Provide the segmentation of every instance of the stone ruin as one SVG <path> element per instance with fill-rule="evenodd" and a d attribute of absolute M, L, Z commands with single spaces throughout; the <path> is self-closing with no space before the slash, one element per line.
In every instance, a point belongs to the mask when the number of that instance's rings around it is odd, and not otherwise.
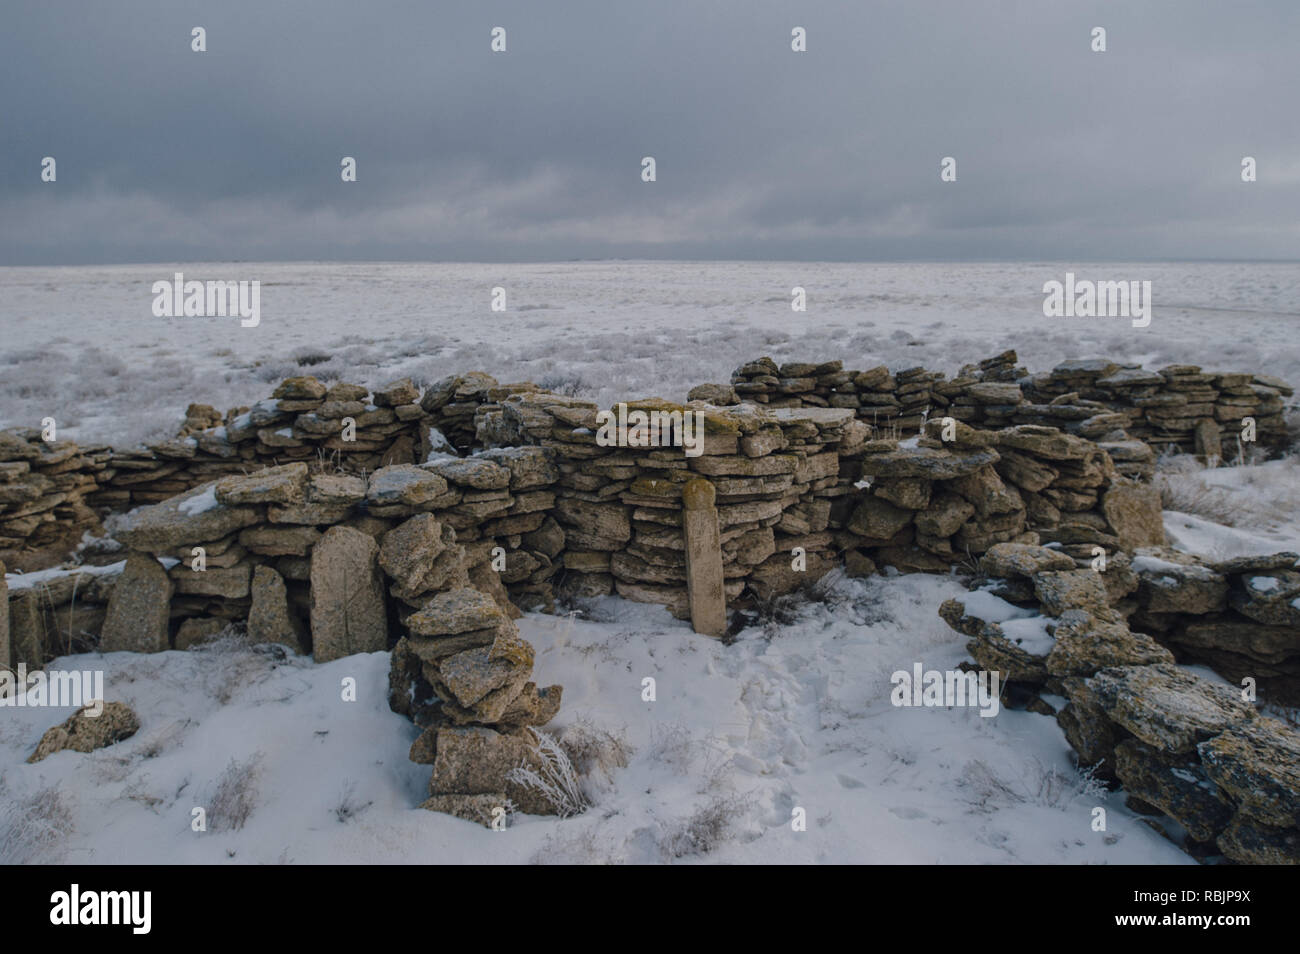
<path fill-rule="evenodd" d="M 1067 362 L 1046 375 L 1027 375 L 1010 351 L 948 377 L 921 369 L 848 371 L 839 362 L 742 365 L 727 385 L 701 385 L 681 404 L 656 398 L 626 403 L 628 409 L 702 415 L 702 452 L 597 440 L 598 405 L 526 383 L 501 385 L 482 372 L 451 376 L 423 390 L 403 379 L 375 391 L 303 377 L 283 381 L 270 400 L 226 413 L 193 404 L 176 439 L 126 453 L 41 442 L 32 430 L 0 434 L 0 533 L 11 568 L 7 613 L 0 613 L 0 659 L 34 668 L 67 651 L 186 649 L 237 623 L 256 641 L 278 643 L 323 662 L 358 652 L 392 651 L 391 706 L 423 729 L 410 758 L 433 767 L 427 807 L 486 822 L 500 809 L 555 811 L 515 770 L 540 766 L 533 730 L 555 717 L 562 690 L 531 681 L 533 654 L 512 620 L 524 610 L 554 610 L 555 602 L 611 594 L 656 604 L 718 636 L 720 614 L 805 587 L 839 564 L 852 573 L 980 571 L 1002 603 L 1050 622 L 989 619 L 945 605 L 944 619 L 969 637 L 977 664 L 1003 673 L 1014 697 L 1043 712 L 1054 709 L 1044 695 L 1071 699 L 1057 715 L 1082 761 L 1177 819 L 1170 797 L 1140 794 L 1138 744 L 1156 744 L 1109 709 L 1094 709 L 1124 757 L 1099 752 L 1076 726 L 1086 683 L 1117 667 L 1176 669 L 1174 661 L 1206 664 L 1234 682 L 1249 675 L 1268 700 L 1300 702 L 1300 623 L 1290 602 L 1300 595 L 1294 554 L 1215 566 L 1165 549 L 1159 494 L 1150 484 L 1157 451 L 1174 448 L 1216 460 L 1242 417 L 1251 417 L 1262 448 L 1284 446 L 1283 401 L 1293 391 L 1273 379 L 1177 366 L 1154 372 L 1106 361 Z M 1286 848 L 1288 835 L 1220 827 L 1213 836 L 1234 860 L 1258 860 Z M 1251 744 L 1291 772 L 1290 736 L 1263 717 L 1251 723 Z M 82 550 L 83 565 L 44 571 L 52 563 L 111 511 L 109 533 Z M 1220 698 L 1223 688 L 1197 676 L 1194 692 Z M 1221 787 L 1224 805 L 1243 805 L 1237 788 Z M 717 589 L 716 606 L 701 615 L 702 593 Z M 1242 816 L 1278 828 L 1278 814 Z M 704 549 L 684 528 L 706 527 Z M 1033 627 L 1028 644 L 1006 633 Z"/>

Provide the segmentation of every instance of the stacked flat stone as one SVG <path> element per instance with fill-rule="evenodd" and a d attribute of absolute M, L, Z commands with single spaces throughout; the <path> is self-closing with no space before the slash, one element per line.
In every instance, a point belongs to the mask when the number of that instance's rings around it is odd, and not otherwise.
<path fill-rule="evenodd" d="M 732 374 L 730 386 L 708 385 L 702 387 L 717 390 L 710 393 L 700 392 L 699 397 L 714 403 L 759 403 L 773 408 L 786 407 L 805 407 L 858 406 L 845 396 L 853 393 L 853 372 L 844 372 L 841 360 L 818 363 L 790 362 L 779 366 L 768 356 L 738 367 Z M 729 391 L 734 393 L 736 399 L 728 401 L 718 399 L 727 397 Z"/>
<path fill-rule="evenodd" d="M 511 600 L 522 609 L 553 609 L 553 580 L 562 568 L 559 558 L 564 545 L 564 534 L 551 514 L 556 502 L 554 486 L 560 475 L 554 450 L 528 446 L 485 450 L 469 458 L 442 457 L 429 460 L 422 468 L 445 479 L 451 492 L 459 494 L 459 500 L 444 507 L 441 518 L 467 550 L 466 564 L 476 584 L 485 587 L 505 585 Z M 493 553 L 499 546 L 505 567 L 492 569 Z"/>
<path fill-rule="evenodd" d="M 508 612 L 517 613 L 506 586 L 537 604 L 546 604 L 563 542 L 550 514 L 555 498 L 549 487 L 558 474 L 547 450 L 531 447 L 487 452 L 474 458 L 442 457 L 424 465 L 398 464 L 382 467 L 367 476 L 313 472 L 301 461 L 206 483 L 161 503 L 133 511 L 115 535 L 131 550 L 123 572 L 124 586 L 109 605 L 101 636 L 101 648 L 147 651 L 187 647 L 237 621 L 246 621 L 250 635 L 259 642 L 279 642 L 322 661 L 387 648 L 391 612 L 400 626 L 440 591 L 474 585 L 489 593 Z M 505 566 L 498 575 L 491 565 L 494 546 L 504 547 Z"/>
<path fill-rule="evenodd" d="M 515 809 L 530 814 L 555 814 L 557 806 L 529 787 L 509 777 L 512 770 L 521 766 L 541 767 L 528 728 L 549 723 L 560 707 L 562 686 L 538 687 L 531 677 L 535 652 L 494 599 L 475 589 L 454 588 L 435 596 L 408 619 L 409 633 L 394 646 L 390 675 L 390 707 L 413 721 L 424 730 L 410 748 L 411 761 L 433 766 L 428 799 L 422 807 L 491 825 L 495 814 Z"/>
<path fill-rule="evenodd" d="M 1178 652 L 1180 659 L 1206 663 L 1235 684 L 1248 677 L 1255 680 L 1260 696 L 1291 706 L 1300 706 L 1300 555 L 1290 552 L 1237 558 L 1216 563 L 1168 548 L 1139 549 L 1133 563 L 1139 582 L 1132 619 Z"/>
<path fill-rule="evenodd" d="M 882 366 L 863 371 L 844 370 L 841 361 L 777 363 L 765 357 L 737 368 L 730 385 L 707 384 L 692 389 L 689 399 L 725 407 L 747 402 L 770 407 L 849 407 L 881 437 L 905 438 L 917 432 L 925 420 L 949 416 L 983 430 L 1019 424 L 1050 426 L 1106 444 L 1142 442 L 1158 451 L 1174 449 L 1220 459 L 1238 452 L 1242 418 L 1254 418 L 1258 443 L 1267 450 L 1284 446 L 1288 437 L 1283 414 L 1294 389 L 1269 376 L 1203 372 L 1195 366 L 1173 365 L 1156 372 L 1104 359 L 1068 360 L 1046 374 L 1028 376 L 1011 350 L 962 369 L 954 379 L 916 367 L 894 373 Z M 91 506 L 119 511 L 164 500 L 207 480 L 294 460 L 326 460 L 338 468 L 360 474 L 392 463 L 419 463 L 434 453 L 467 453 L 479 447 L 510 446 L 539 421 L 522 421 L 532 405 L 526 400 L 510 409 L 513 398 L 536 392 L 547 407 L 573 401 L 571 418 L 595 407 L 592 402 L 546 393 L 530 382 L 503 385 L 481 371 L 445 377 L 421 394 L 408 378 L 393 382 L 370 395 L 360 386 L 341 383 L 327 387 L 312 376 L 282 381 L 270 399 L 222 415 L 207 405 L 191 405 L 177 437 L 135 450 L 116 452 L 105 462 L 103 447 L 81 452 L 99 485 L 81 488 Z M 563 420 L 557 434 L 530 433 L 526 442 L 590 443 L 594 439 Z M 1150 476 L 1145 462 L 1128 459 L 1122 450 L 1112 455 L 1121 472 L 1134 477 Z M 13 527 L 0 526 L 0 540 L 18 537 L 34 514 L 27 506 Z M 343 441 L 343 418 L 356 421 L 356 441 Z"/>
<path fill-rule="evenodd" d="M 1024 404 L 1023 396 L 1017 384 L 1003 381 L 985 381 L 973 376 L 961 375 L 937 387 L 937 397 L 949 403 L 935 411 L 936 416 L 948 416 L 977 428 L 995 428 L 1007 426 L 1018 421 Z"/>
<path fill-rule="evenodd" d="M 116 510 L 160 502 L 202 483 L 261 467 L 301 461 L 361 474 L 395 463 L 412 463 L 428 456 L 433 438 L 426 414 L 417 402 L 421 394 L 408 378 L 395 381 L 370 394 L 365 388 L 341 382 L 328 387 L 312 376 L 286 378 L 269 398 L 250 407 L 230 409 L 223 419 L 211 406 L 191 405 L 177 437 L 139 449 L 113 454 L 111 465 L 115 472 L 91 501 L 94 505 Z M 354 422 L 354 440 L 344 440 L 345 418 Z"/>
<path fill-rule="evenodd" d="M 43 441 L 39 429 L 18 428 L 0 431 L 0 558 L 14 571 L 28 571 L 45 568 L 62 560 L 88 530 L 98 527 L 98 518 L 88 502 L 103 481 L 111 480 L 110 449 L 101 445 L 80 447 L 72 441 Z"/>
<path fill-rule="evenodd" d="M 498 403 L 510 389 L 506 388 L 504 393 L 496 379 L 486 373 L 474 371 L 461 375 L 451 375 L 429 386 L 420 399 L 420 407 L 429 418 L 432 425 L 437 428 L 458 451 L 465 451 L 475 444 L 477 431 L 476 418 L 483 406 Z M 526 389 L 534 386 L 522 385 Z"/>
<path fill-rule="evenodd" d="M 1032 376 L 1025 390 L 1032 401 L 1055 405 L 1061 401 L 1082 405 L 1089 401 L 1127 418 L 1122 426 L 1131 438 L 1144 442 L 1158 452 L 1178 451 L 1220 458 L 1235 448 L 1243 417 L 1255 418 L 1258 443 L 1269 449 L 1285 444 L 1284 398 L 1293 397 L 1294 390 L 1277 379 L 1262 375 L 1205 372 L 1195 365 L 1170 365 L 1155 371 L 1103 359 L 1065 362 L 1049 373 Z M 1076 431 L 1084 436 L 1099 436 L 1101 421 L 1092 433 L 1086 427 Z"/>
<path fill-rule="evenodd" d="M 847 503 L 853 508 L 836 539 L 854 566 L 869 572 L 882 564 L 908 571 L 938 572 L 1003 542 L 1054 543 L 1067 556 L 1087 562 L 1097 546 L 1109 553 L 1164 541 L 1158 492 L 1120 478 L 1105 451 L 1085 439 L 1034 424 L 984 432 L 956 422 L 948 429 L 941 420 L 928 422 L 925 436 L 904 442 L 886 439 L 869 440 L 852 459 L 854 490 Z M 941 440 L 947 430 L 952 440 Z"/>
<path fill-rule="evenodd" d="M 743 365 L 733 373 L 731 387 L 713 384 L 694 389 L 690 396 L 721 404 L 749 401 L 776 407 L 823 406 L 856 408 L 859 418 L 877 428 L 881 437 L 908 437 L 926 420 L 946 415 L 979 428 L 995 429 L 1018 424 L 1050 426 L 1088 439 L 1115 442 L 1140 440 L 1160 451 L 1173 450 L 1220 458 L 1237 448 L 1235 437 L 1245 416 L 1255 419 L 1258 444 L 1269 450 L 1284 446 L 1288 438 L 1283 415 L 1293 389 L 1273 377 L 1235 373 L 1204 373 L 1194 365 L 1171 365 L 1156 372 L 1102 358 L 1065 361 L 1050 372 L 1029 376 L 1012 350 L 965 367 L 952 379 L 915 367 L 892 373 L 883 367 L 860 372 L 843 369 L 840 362 L 778 364 L 766 356 Z M 1135 477 L 1140 468 L 1126 468 Z"/>
<path fill-rule="evenodd" d="M 1235 375 L 1207 377 L 1189 366 L 1147 372 L 1097 360 L 1068 363 L 1029 381 L 1009 351 L 944 378 L 921 370 L 846 372 L 838 362 L 782 365 L 763 358 L 739 370 L 735 385 L 702 385 L 687 406 L 654 399 L 627 405 L 647 412 L 701 409 L 706 417 L 704 455 L 688 459 L 680 448 L 599 446 L 596 403 L 523 384 L 501 385 L 479 372 L 452 377 L 421 395 L 406 378 L 368 395 L 361 387 L 294 377 L 282 383 L 271 400 L 222 415 L 210 407 L 191 404 L 178 437 L 137 456 L 35 441 L 35 432 L 8 432 L 0 441 L 0 526 L 24 537 L 21 558 L 6 550 L 11 569 L 28 570 L 57 563 L 95 520 L 84 502 L 162 497 L 167 522 L 203 512 L 196 494 L 179 515 L 175 499 L 288 457 L 319 471 L 283 502 L 254 497 L 229 509 L 252 520 L 205 537 L 186 529 L 166 546 L 135 548 L 169 562 L 168 638 L 149 635 L 144 645 L 187 644 L 234 619 L 280 619 L 252 611 L 256 592 L 278 606 L 280 588 L 299 623 L 310 617 L 312 552 L 317 539 L 341 523 L 374 541 L 421 512 L 437 516 L 422 546 L 461 566 L 471 585 L 493 594 L 505 608 L 550 608 L 557 586 L 573 596 L 618 593 L 687 613 L 680 488 L 693 475 L 715 484 L 728 599 L 749 590 L 761 597 L 811 582 L 842 554 L 854 572 L 871 572 L 878 564 L 940 572 L 1005 541 L 1054 543 L 1075 560 L 1163 541 L 1151 490 L 1132 486 L 1154 472 L 1153 448 L 1126 432 L 1148 426 L 1140 403 L 1153 395 L 1226 407 L 1277 418 L 1283 390 Z M 385 594 L 408 614 L 430 590 Z M 204 547 L 208 568 L 201 580 L 186 573 L 194 546 Z M 356 420 L 358 442 L 341 441 L 345 416 Z M 435 424 L 446 427 L 472 456 L 461 457 Z M 900 425 L 918 425 L 929 422 L 923 436 L 903 439 Z M 942 442 L 947 417 L 956 419 L 956 439 Z M 132 581 L 146 572 L 138 559 L 129 567 Z M 1211 437 L 1200 418 L 1201 443 Z"/>
<path fill-rule="evenodd" d="M 984 359 L 973 365 L 963 366 L 957 377 L 973 377 L 980 381 L 989 382 L 1017 382 L 1029 376 L 1027 370 L 1019 364 L 1019 359 L 1016 350 L 1008 349 L 1000 354 Z"/>
<path fill-rule="evenodd" d="M 184 649 L 237 620 L 274 617 L 284 622 L 283 631 L 265 639 L 286 643 L 301 652 L 309 648 L 292 626 L 287 579 L 294 581 L 295 603 L 303 603 L 305 595 L 296 584 L 308 578 L 311 552 L 323 535 L 316 524 L 329 521 L 319 510 L 328 509 L 330 518 L 365 497 L 365 482 L 359 478 L 309 478 L 307 464 L 299 462 L 244 476 L 232 476 L 208 482 L 164 502 L 133 511 L 115 537 L 131 549 L 122 579 L 110 602 L 100 641 L 103 651 L 126 650 L 154 652 L 172 648 Z M 254 609 L 253 580 L 255 568 L 259 574 L 259 600 Z M 267 599 L 278 599 L 281 605 L 268 606 Z"/>
<path fill-rule="evenodd" d="M 800 409 L 777 409 L 771 413 L 780 432 L 781 442 L 769 455 L 754 461 L 792 460 L 791 485 L 781 493 L 779 518 L 773 526 L 773 547 L 769 555 L 748 574 L 746 581 L 751 592 L 761 599 L 791 591 L 823 576 L 835 565 L 837 555 L 834 533 L 845 508 L 842 502 L 854 491 L 848 478 L 842 475 L 841 456 L 864 443 L 870 428 L 856 420 L 852 409 L 811 407 Z M 776 435 L 768 424 L 757 432 L 740 439 L 743 454 L 765 449 L 766 434 Z M 732 488 L 717 481 L 720 519 L 725 514 L 723 491 Z M 697 466 L 701 474 L 718 467 L 702 458 Z M 801 558 L 803 569 L 795 569 L 796 550 Z M 750 562 L 759 554 L 750 553 Z M 724 542 L 724 559 L 728 553 Z"/>
<path fill-rule="evenodd" d="M 966 647 L 981 668 L 999 672 L 1011 686 L 1006 698 L 1025 701 L 1034 711 L 1053 713 L 1041 692 L 1066 697 L 1067 703 L 1054 715 L 1082 765 L 1091 767 L 1099 778 L 1121 783 L 1136 811 L 1171 816 L 1186 833 L 1185 848 L 1198 856 L 1221 854 L 1236 862 L 1256 864 L 1300 863 L 1300 732 L 1281 721 L 1260 715 L 1239 689 L 1200 676 L 1176 664 L 1173 654 L 1149 635 L 1132 630 L 1123 608 L 1136 590 L 1138 603 L 1150 607 L 1152 585 L 1210 604 L 1219 584 L 1186 564 L 1167 559 L 1172 551 L 1140 551 L 1131 566 L 1111 567 L 1105 573 L 1080 568 L 1053 548 L 1000 543 L 980 560 L 985 596 L 945 601 L 939 613 L 954 629 L 972 639 Z M 1297 583 L 1281 566 L 1296 554 L 1254 559 L 1260 569 L 1233 568 L 1279 581 L 1277 589 Z M 1156 561 L 1185 569 L 1168 570 L 1172 583 L 1153 582 L 1152 572 L 1166 572 Z M 1271 615 L 1279 606 L 1270 595 L 1255 611 Z M 987 593 L 1007 600 L 1005 609 L 990 605 Z M 1275 586 L 1260 584 L 1271 595 Z"/>
<path fill-rule="evenodd" d="M 665 605 L 680 618 L 689 617 L 681 489 L 690 478 L 703 476 L 713 483 L 720 524 L 726 596 L 737 599 L 748 581 L 763 593 L 775 586 L 798 586 L 828 569 L 831 540 L 826 531 L 831 498 L 848 491 L 839 486 L 837 447 L 854 416 L 849 409 L 782 410 L 748 404 L 721 406 L 702 398 L 681 406 L 658 398 L 627 402 L 627 412 L 703 413 L 702 455 L 690 458 L 680 446 L 632 446 L 625 433 L 604 447 L 597 440 L 598 408 L 595 402 L 541 391 L 513 393 L 502 402 L 500 412 L 482 417 L 479 435 L 484 442 L 535 443 L 554 454 L 559 474 L 553 517 L 564 535 L 562 592 L 567 596 L 590 597 L 616 593 L 628 599 Z M 799 545 L 810 551 L 808 571 L 791 580 L 789 552 L 780 557 L 777 551 Z"/>

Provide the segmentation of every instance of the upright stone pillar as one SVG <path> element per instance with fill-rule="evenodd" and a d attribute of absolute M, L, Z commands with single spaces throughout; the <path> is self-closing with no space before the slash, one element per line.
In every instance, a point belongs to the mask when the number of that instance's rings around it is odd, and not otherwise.
<path fill-rule="evenodd" d="M 9 625 L 8 592 L 5 577 L 5 564 L 0 560 L 0 669 L 11 670 L 14 664 L 11 657 Z"/>
<path fill-rule="evenodd" d="M 1208 467 L 1217 467 L 1219 462 L 1222 458 L 1222 446 L 1219 426 L 1215 419 L 1209 418 L 1198 421 L 1195 430 L 1195 453 L 1203 459 Z"/>
<path fill-rule="evenodd" d="M 157 558 L 148 553 L 132 552 L 128 555 L 125 568 L 114 585 L 101 631 L 99 647 L 102 652 L 129 651 L 151 653 L 169 650 L 169 607 L 174 588 L 172 580 Z"/>
<path fill-rule="evenodd" d="M 710 482 L 700 477 L 687 482 L 683 489 L 683 531 L 685 540 L 687 579 L 692 625 L 697 633 L 722 638 L 727 629 L 723 566 L 718 515 L 715 506 L 716 491 Z"/>
<path fill-rule="evenodd" d="M 387 621 L 384 586 L 378 563 L 379 548 L 371 536 L 346 526 L 332 526 L 313 548 L 309 573 L 311 590 L 310 624 L 315 662 L 322 663 L 357 653 L 383 652 L 387 647 Z"/>

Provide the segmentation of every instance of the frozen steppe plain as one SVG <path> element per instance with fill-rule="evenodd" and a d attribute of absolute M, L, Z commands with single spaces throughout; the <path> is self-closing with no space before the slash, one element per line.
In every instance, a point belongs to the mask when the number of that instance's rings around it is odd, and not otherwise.
<path fill-rule="evenodd" d="M 690 386 L 727 379 L 737 365 L 765 353 L 779 361 L 843 359 L 846 367 L 917 366 L 954 373 L 960 365 L 1015 347 L 1029 371 L 1046 370 L 1065 358 L 1106 356 L 1153 366 L 1174 362 L 1271 374 L 1300 381 L 1300 264 L 875 264 L 716 262 L 579 262 L 517 265 L 451 264 L 242 263 L 0 268 L 0 426 L 33 425 L 50 415 L 75 439 L 119 444 L 172 436 L 191 401 L 225 408 L 260 400 L 284 376 L 306 373 L 373 386 L 410 374 L 419 385 L 452 373 L 483 370 L 503 381 L 531 380 L 557 388 L 575 387 L 601 403 L 647 396 L 683 399 Z M 1042 285 L 1069 272 L 1095 280 L 1152 280 L 1154 311 L 1149 327 L 1135 329 L 1127 318 L 1044 318 Z M 261 281 L 261 323 L 245 329 L 238 318 L 156 318 L 151 311 L 153 282 L 170 281 L 178 270 L 189 280 Z M 791 311 L 791 288 L 807 289 L 807 312 Z M 490 311 L 492 288 L 506 289 L 506 312 Z"/>

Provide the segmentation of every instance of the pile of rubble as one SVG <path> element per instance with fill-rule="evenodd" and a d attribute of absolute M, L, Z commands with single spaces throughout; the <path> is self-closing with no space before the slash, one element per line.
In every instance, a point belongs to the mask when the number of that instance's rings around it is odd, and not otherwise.
<path fill-rule="evenodd" d="M 1162 548 L 1139 551 L 1132 564 L 1139 580 L 1132 620 L 1178 652 L 1180 660 L 1203 662 L 1236 684 L 1247 678 L 1254 679 L 1261 693 L 1290 706 L 1300 706 L 1300 555 L 1290 552 L 1213 562 L 1179 551 Z"/>
<path fill-rule="evenodd" d="M 1078 568 L 1074 560 L 1054 548 L 1017 544 L 992 546 L 979 563 L 986 581 L 966 598 L 944 602 L 939 613 L 951 627 L 970 638 L 967 649 L 981 668 L 1002 673 L 1010 699 L 1055 717 L 1082 765 L 1092 768 L 1097 777 L 1122 784 L 1132 807 L 1144 813 L 1170 816 L 1186 833 L 1185 848 L 1199 856 L 1219 854 L 1239 863 L 1300 863 L 1300 732 L 1284 722 L 1258 714 L 1249 692 L 1178 666 L 1173 653 L 1151 636 L 1131 629 L 1125 612 L 1149 603 L 1152 582 L 1150 561 L 1161 551 L 1139 550 L 1133 560 L 1112 561 L 1104 572 Z M 1055 695 L 1069 700 L 1057 712 L 1048 700 Z M 1288 571 L 1273 569 L 1269 578 L 1289 581 Z"/>

